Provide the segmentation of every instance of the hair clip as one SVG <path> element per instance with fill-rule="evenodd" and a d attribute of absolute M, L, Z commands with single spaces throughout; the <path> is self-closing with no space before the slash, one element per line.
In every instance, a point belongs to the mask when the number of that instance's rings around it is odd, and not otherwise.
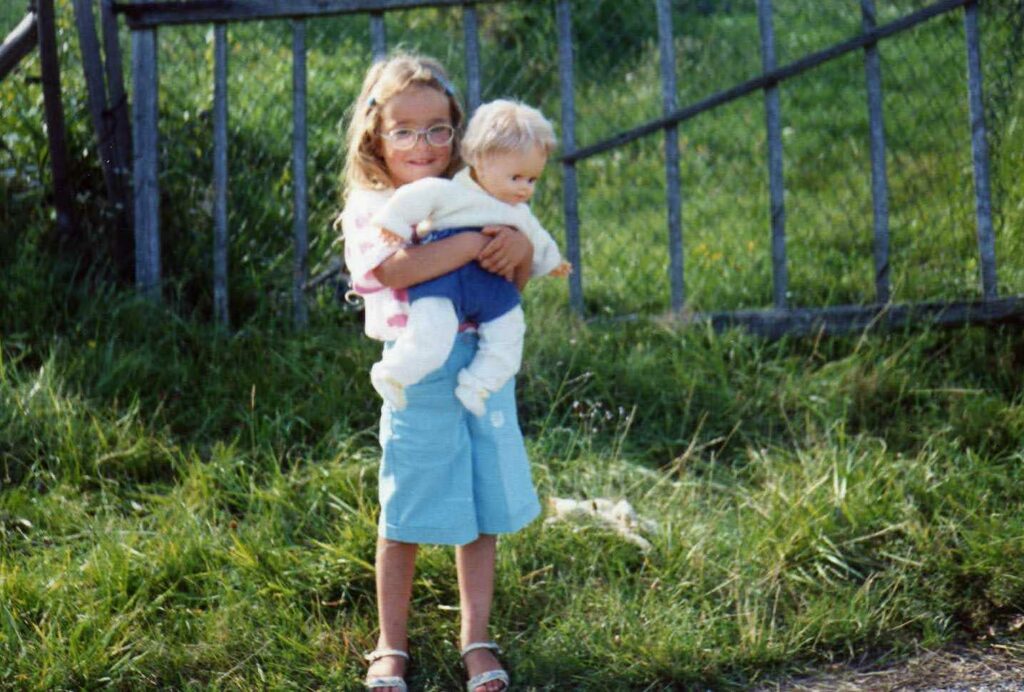
<path fill-rule="evenodd" d="M 366 108 L 368 110 L 372 108 L 376 105 L 378 105 L 378 99 L 372 94 L 368 99 Z"/>

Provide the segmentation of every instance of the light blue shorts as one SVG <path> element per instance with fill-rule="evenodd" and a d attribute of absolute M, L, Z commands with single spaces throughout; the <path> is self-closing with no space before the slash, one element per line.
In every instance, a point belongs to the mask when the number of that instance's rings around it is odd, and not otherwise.
<path fill-rule="evenodd" d="M 460 545 L 474 541 L 481 534 L 511 533 L 520 529 L 540 514 L 540 505 L 531 479 L 529 463 L 517 417 L 514 379 L 488 398 L 486 415 L 479 418 L 466 411 L 454 395 L 457 373 L 470 362 L 478 346 L 476 333 L 460 333 L 445 365 L 406 390 L 407 408 L 397 412 L 385 403 L 382 408 L 379 436 L 383 452 L 379 475 L 380 520 L 379 536 L 400 542 Z"/>

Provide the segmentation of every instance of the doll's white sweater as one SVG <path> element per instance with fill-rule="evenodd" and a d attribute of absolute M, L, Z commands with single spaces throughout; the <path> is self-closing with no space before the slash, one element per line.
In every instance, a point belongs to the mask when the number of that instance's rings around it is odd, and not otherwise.
<path fill-rule="evenodd" d="M 563 262 L 556 243 L 532 213 L 527 204 L 507 204 L 490 195 L 471 177 L 469 168 L 465 168 L 451 180 L 439 178 L 426 178 L 404 185 L 397 189 L 387 204 L 373 216 L 372 224 L 409 240 L 415 231 L 421 237 L 434 230 L 472 226 L 497 225 L 514 226 L 531 241 L 534 251 L 531 275 L 535 277 L 546 275 Z"/>

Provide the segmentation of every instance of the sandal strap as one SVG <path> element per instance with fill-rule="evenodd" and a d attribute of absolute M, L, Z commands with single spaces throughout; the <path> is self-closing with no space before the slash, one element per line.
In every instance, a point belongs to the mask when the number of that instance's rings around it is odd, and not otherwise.
<path fill-rule="evenodd" d="M 395 656 L 400 657 L 408 661 L 410 657 L 408 653 L 404 651 L 396 649 L 377 649 L 370 652 L 364 656 L 366 660 L 372 663 L 382 658 L 390 656 Z"/>
<path fill-rule="evenodd" d="M 501 651 L 500 648 L 496 642 L 491 641 L 489 642 L 477 642 L 469 644 L 462 649 L 460 655 L 462 657 L 475 650 L 482 649 L 489 649 L 500 655 Z"/>
<path fill-rule="evenodd" d="M 509 689 L 510 685 L 510 678 L 507 672 L 502 669 L 497 669 L 482 673 L 470 679 L 467 683 L 467 692 L 475 692 L 476 688 L 489 682 L 496 681 L 500 681 L 505 685 L 503 692 Z"/>
<path fill-rule="evenodd" d="M 403 692 L 407 692 L 407 685 L 403 678 L 399 677 L 376 677 L 365 680 L 364 687 L 368 689 L 391 688 L 396 688 Z"/>

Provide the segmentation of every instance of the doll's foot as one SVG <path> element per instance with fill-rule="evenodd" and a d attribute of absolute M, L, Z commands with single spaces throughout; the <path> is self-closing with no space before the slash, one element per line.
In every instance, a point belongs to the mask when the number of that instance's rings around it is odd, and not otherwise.
<path fill-rule="evenodd" d="M 382 372 L 378 363 L 371 367 L 370 375 L 372 384 L 374 388 L 383 399 L 395 410 L 403 410 L 406 406 L 405 387 L 393 377 Z"/>
<path fill-rule="evenodd" d="M 458 385 L 455 390 L 455 395 L 467 410 L 478 417 L 482 417 L 486 411 L 486 400 L 489 395 L 488 390 L 482 386 L 476 378 L 469 374 L 466 370 L 462 370 L 458 375 Z"/>

